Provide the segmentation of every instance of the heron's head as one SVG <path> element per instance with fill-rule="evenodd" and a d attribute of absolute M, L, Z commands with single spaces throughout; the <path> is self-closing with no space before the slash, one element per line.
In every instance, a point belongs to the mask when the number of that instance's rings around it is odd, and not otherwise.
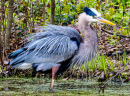
<path fill-rule="evenodd" d="M 101 15 L 98 11 L 93 8 L 89 8 L 85 7 L 83 11 L 85 12 L 82 12 L 79 16 L 79 23 L 80 21 L 83 22 L 88 23 L 89 25 L 94 22 L 105 23 L 111 25 L 115 25 L 115 24 L 101 17 Z M 86 22 L 86 21 L 87 21 L 88 22 Z"/>

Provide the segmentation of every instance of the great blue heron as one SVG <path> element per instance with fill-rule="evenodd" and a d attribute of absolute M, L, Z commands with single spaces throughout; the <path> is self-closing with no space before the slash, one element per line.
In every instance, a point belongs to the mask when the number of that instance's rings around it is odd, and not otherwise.
<path fill-rule="evenodd" d="M 116 25 L 111 22 L 100 17 L 102 15 L 99 13 L 94 9 L 85 7 L 84 10 L 84 12 L 80 13 L 78 20 L 78 23 L 80 31 L 83 34 L 84 38 L 80 35 L 78 31 L 70 27 L 66 27 L 53 25 L 48 25 L 48 27 L 43 28 L 43 32 L 38 33 L 31 37 L 34 40 L 28 44 L 24 47 L 23 48 L 13 52 L 8 56 L 9 59 L 13 59 L 10 63 L 11 66 L 12 64 L 12 68 L 25 69 L 32 68 L 36 71 L 47 72 L 52 72 L 52 80 L 50 86 L 50 91 L 54 90 L 53 89 L 53 87 L 55 75 L 61 72 L 63 72 L 71 66 L 76 65 L 81 65 L 85 62 L 87 62 L 91 60 L 91 59 L 95 57 L 97 51 L 98 41 L 97 34 L 91 26 L 91 23 L 96 22 L 101 22 L 106 23 L 112 25 Z"/>

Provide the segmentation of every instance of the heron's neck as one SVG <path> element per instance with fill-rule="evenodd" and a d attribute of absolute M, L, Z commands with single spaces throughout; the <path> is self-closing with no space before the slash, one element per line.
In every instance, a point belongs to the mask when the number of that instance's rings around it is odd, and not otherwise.
<path fill-rule="evenodd" d="M 89 38 L 92 38 L 96 36 L 97 36 L 97 34 L 92 28 L 90 24 L 89 20 L 87 20 L 86 15 L 86 13 L 82 13 L 79 15 L 78 22 L 78 23 L 81 34 L 83 34 L 84 39 L 85 41 L 88 40 L 92 40 Z"/>
<path fill-rule="evenodd" d="M 91 25 L 82 24 L 78 26 L 80 27 L 79 28 L 82 35 L 83 35 L 84 41 L 93 40 L 93 39 L 97 40 L 97 33 L 92 29 Z"/>
<path fill-rule="evenodd" d="M 94 57 L 96 56 L 98 43 L 97 34 L 91 27 L 90 25 L 80 24 L 82 25 L 79 25 L 81 33 L 83 34 L 84 38 L 84 42 L 79 44 L 81 45 L 80 46 L 78 51 L 74 57 L 72 61 L 73 63 L 78 65 L 79 63 L 79 65 L 84 64 L 85 61 L 85 63 L 89 61 Z"/>

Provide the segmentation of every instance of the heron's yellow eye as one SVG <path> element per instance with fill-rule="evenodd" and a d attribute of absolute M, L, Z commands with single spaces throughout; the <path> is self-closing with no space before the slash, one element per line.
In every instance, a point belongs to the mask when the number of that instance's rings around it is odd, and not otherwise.
<path fill-rule="evenodd" d="M 95 19 L 98 18 L 96 16 L 92 16 L 94 20 Z"/>

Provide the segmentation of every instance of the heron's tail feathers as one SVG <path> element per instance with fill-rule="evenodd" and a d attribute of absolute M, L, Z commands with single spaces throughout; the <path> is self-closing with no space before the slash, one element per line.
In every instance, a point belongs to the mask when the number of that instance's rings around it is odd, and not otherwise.
<path fill-rule="evenodd" d="M 15 67 L 16 69 L 20 69 L 24 70 L 32 68 L 32 63 L 23 63 L 21 64 L 20 64 L 16 66 Z M 14 67 L 13 65 L 12 68 L 14 68 Z"/>
<path fill-rule="evenodd" d="M 13 59 L 19 55 L 19 54 L 25 50 L 24 48 L 17 50 L 8 55 L 8 59 Z"/>

